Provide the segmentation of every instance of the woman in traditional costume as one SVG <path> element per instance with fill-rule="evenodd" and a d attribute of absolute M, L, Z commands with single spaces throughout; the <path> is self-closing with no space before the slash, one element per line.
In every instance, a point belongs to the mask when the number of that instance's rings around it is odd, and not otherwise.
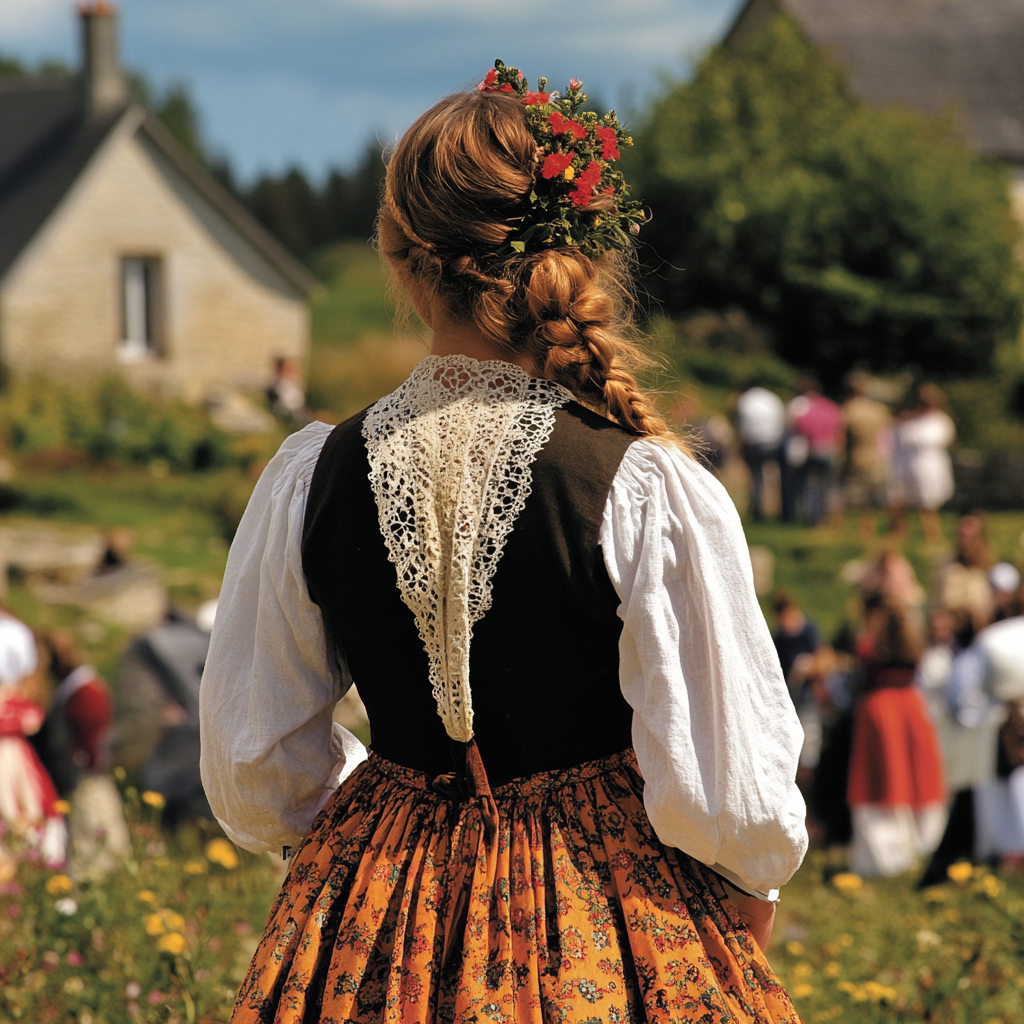
<path fill-rule="evenodd" d="M 863 690 L 855 712 L 848 795 L 853 824 L 851 869 L 865 877 L 895 875 L 912 868 L 920 856 L 931 853 L 939 843 L 946 821 L 946 793 L 942 757 L 937 734 L 923 693 L 915 684 L 917 667 L 923 649 L 908 610 L 877 596 L 867 599 L 865 628 L 855 647 L 863 669 Z"/>
<path fill-rule="evenodd" d="M 33 632 L 29 627 L 4 610 L 0 608 L 0 820 L 25 842 L 38 849 L 45 864 L 50 867 L 63 866 L 67 849 L 67 830 L 55 786 L 27 737 L 35 735 L 42 726 L 46 713 L 41 698 L 39 653 Z"/>
<path fill-rule="evenodd" d="M 673 440 L 629 370 L 634 355 L 616 310 L 622 252 L 643 216 L 613 164 L 626 137 L 616 120 L 579 112 L 585 96 L 574 79 L 564 96 L 529 91 L 519 73 L 497 62 L 478 92 L 443 99 L 408 129 L 389 162 L 379 225 L 380 250 L 433 334 L 432 350 L 398 390 L 334 429 L 315 422 L 290 438 L 261 477 L 232 547 L 202 687 L 203 776 L 212 807 L 232 840 L 254 851 L 298 847 L 236 1004 L 234 1021 L 796 1022 L 799 1018 L 764 957 L 777 891 L 796 869 L 806 846 L 803 802 L 794 785 L 801 734 L 753 588 L 749 559 L 737 514 L 721 485 Z M 370 753 L 331 720 L 334 705 L 354 679 L 368 711 Z"/>

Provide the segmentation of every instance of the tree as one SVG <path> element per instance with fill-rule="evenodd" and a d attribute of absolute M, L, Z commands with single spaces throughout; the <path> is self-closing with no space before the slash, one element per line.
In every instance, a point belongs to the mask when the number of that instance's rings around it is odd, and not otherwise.
<path fill-rule="evenodd" d="M 301 168 L 293 166 L 279 178 L 263 175 L 243 197 L 250 211 L 292 252 L 305 260 L 319 242 L 319 198 Z"/>
<path fill-rule="evenodd" d="M 311 183 L 301 168 L 293 167 L 280 176 L 264 174 L 241 194 L 242 200 L 256 217 L 295 254 L 308 261 L 317 249 L 327 244 L 347 239 L 367 241 L 372 237 L 385 169 L 379 143 L 372 139 L 367 145 L 358 164 L 349 172 L 332 167 L 321 189 Z"/>
<path fill-rule="evenodd" d="M 702 62 L 691 82 L 671 85 L 637 131 L 630 161 L 638 191 L 655 215 L 642 234 L 655 253 L 655 271 L 646 285 L 670 312 L 738 306 L 772 330 L 779 355 L 834 381 L 855 364 L 880 371 L 914 365 L 936 376 L 988 370 L 999 341 L 1017 336 L 1022 278 L 1014 252 L 1020 233 L 1010 209 L 1008 171 L 976 156 L 956 133 L 953 117 L 928 117 L 905 108 L 871 108 L 850 98 L 841 66 L 807 41 L 793 19 L 779 17 L 739 55 L 716 49 Z"/>
<path fill-rule="evenodd" d="M 372 237 L 385 171 L 381 144 L 374 138 L 367 142 L 358 164 L 348 174 L 335 168 L 330 172 L 321 197 L 327 236 L 323 241 L 350 238 L 366 241 Z"/>

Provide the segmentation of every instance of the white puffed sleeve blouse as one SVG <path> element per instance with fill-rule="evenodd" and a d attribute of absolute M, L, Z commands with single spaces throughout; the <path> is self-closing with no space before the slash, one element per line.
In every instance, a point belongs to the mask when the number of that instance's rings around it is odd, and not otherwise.
<path fill-rule="evenodd" d="M 633 740 L 645 787 L 645 808 L 660 839 L 709 865 L 744 890 L 769 898 L 795 872 L 806 850 L 805 807 L 794 781 L 802 735 L 756 595 L 739 516 L 717 479 L 673 447 L 642 440 L 631 444 L 610 488 L 600 534 L 607 570 L 621 603 L 620 678 L 623 695 L 634 711 Z M 314 423 L 288 439 L 262 475 L 232 545 L 200 695 L 203 782 L 214 813 L 234 842 L 255 852 L 297 845 L 336 786 L 367 756 L 356 738 L 331 721 L 333 706 L 351 683 L 340 652 L 329 651 L 319 608 L 310 600 L 301 566 L 301 536 L 309 481 L 330 427 Z"/>

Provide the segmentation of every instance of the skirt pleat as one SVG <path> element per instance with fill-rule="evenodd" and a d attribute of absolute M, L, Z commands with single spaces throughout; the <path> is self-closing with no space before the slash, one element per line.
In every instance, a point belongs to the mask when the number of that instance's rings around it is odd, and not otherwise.
<path fill-rule="evenodd" d="M 798 1024 L 799 1016 L 711 870 L 658 840 L 642 806 L 643 785 L 632 750 L 611 757 L 497 786 L 492 797 L 460 799 L 434 791 L 429 777 L 372 755 L 339 789 L 296 854 L 236 1002 L 233 1024 L 607 1024 L 727 1024 Z"/>

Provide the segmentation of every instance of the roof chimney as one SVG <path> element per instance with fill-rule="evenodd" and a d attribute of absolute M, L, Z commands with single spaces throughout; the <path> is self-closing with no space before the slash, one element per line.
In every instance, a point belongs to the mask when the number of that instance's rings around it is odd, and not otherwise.
<path fill-rule="evenodd" d="M 118 109 L 128 102 L 127 85 L 118 60 L 117 11 L 113 5 L 102 0 L 91 3 L 83 3 L 79 5 L 82 28 L 83 52 L 82 86 L 85 111 L 88 116 L 105 115 Z"/>

